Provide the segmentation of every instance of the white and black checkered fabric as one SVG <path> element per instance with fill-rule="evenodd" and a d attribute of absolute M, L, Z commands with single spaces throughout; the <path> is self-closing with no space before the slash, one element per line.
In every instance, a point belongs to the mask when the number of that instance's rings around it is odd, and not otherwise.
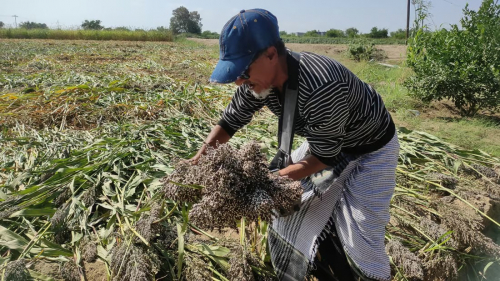
<path fill-rule="evenodd" d="M 390 270 L 389 259 L 385 251 L 384 243 L 385 227 L 389 220 L 389 204 L 395 188 L 395 170 L 397 165 L 399 146 L 396 134 L 389 143 L 377 151 L 359 156 L 354 156 L 340 153 L 346 161 L 338 161 L 339 165 L 333 168 L 331 186 L 322 192 L 322 196 L 316 196 L 313 185 L 308 179 L 302 181 L 304 192 L 300 211 L 296 212 L 292 216 L 276 218 L 269 229 L 269 243 L 272 260 L 279 280 L 304 280 L 314 265 L 314 259 L 318 245 L 327 233 L 328 227 L 334 225 L 346 253 L 366 277 L 378 280 L 390 280 Z M 293 161 L 297 161 L 303 158 L 310 145 L 306 142 L 292 154 Z"/>

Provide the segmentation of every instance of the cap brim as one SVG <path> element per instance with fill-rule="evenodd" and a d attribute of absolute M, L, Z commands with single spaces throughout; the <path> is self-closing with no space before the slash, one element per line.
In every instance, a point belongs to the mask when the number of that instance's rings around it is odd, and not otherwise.
<path fill-rule="evenodd" d="M 250 54 L 234 60 L 219 60 L 210 78 L 210 82 L 215 83 L 231 83 L 236 81 L 238 77 L 244 72 L 251 62 L 254 54 Z"/>

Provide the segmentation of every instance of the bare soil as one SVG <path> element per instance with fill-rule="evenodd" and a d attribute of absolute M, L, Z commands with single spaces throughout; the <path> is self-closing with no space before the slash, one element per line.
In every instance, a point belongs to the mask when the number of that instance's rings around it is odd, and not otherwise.
<path fill-rule="evenodd" d="M 89 281 L 107 281 L 108 273 L 104 262 L 98 260 L 98 261 L 91 263 L 84 263 L 84 269 L 85 279 Z M 56 262 L 51 262 L 42 260 L 38 260 L 31 268 L 31 269 L 45 276 L 53 278 L 56 280 L 63 280 L 60 271 L 60 264 Z"/>
<path fill-rule="evenodd" d="M 343 44 L 309 44 L 289 43 L 285 45 L 293 51 L 302 52 L 311 52 L 323 55 L 332 56 L 339 56 L 347 50 L 347 45 Z M 384 51 L 387 57 L 384 61 L 391 63 L 391 62 L 395 63 L 404 60 L 406 57 L 406 45 L 376 45 L 375 47 L 380 50 Z M 210 46 L 218 45 L 218 39 L 203 39 L 191 38 L 190 40 L 201 43 L 206 44 Z"/>

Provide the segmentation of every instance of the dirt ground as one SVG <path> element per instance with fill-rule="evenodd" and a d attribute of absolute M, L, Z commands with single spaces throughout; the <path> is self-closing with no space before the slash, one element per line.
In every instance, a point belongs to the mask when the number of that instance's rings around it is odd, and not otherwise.
<path fill-rule="evenodd" d="M 98 261 L 91 263 L 84 262 L 84 271 L 85 279 L 89 281 L 104 281 L 108 280 L 108 276 L 106 267 L 104 262 L 98 260 Z M 47 277 L 50 277 L 56 280 L 63 280 L 59 270 L 60 264 L 56 262 L 51 262 L 40 260 L 32 265 L 31 269 Z"/>
<path fill-rule="evenodd" d="M 285 45 L 293 51 L 302 52 L 312 52 L 323 55 L 332 56 L 340 55 L 347 50 L 347 45 L 339 44 L 309 44 L 289 43 Z M 404 60 L 406 57 L 406 45 L 376 45 L 375 47 L 384 51 L 387 57 L 385 61 L 389 63 Z M 203 39 L 191 38 L 190 40 L 206 44 L 211 46 L 218 45 L 218 39 Z"/>

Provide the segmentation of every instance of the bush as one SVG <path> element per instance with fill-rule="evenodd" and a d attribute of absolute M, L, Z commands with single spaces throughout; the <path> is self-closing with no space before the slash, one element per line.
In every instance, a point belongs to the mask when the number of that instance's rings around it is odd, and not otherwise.
<path fill-rule="evenodd" d="M 206 30 L 201 33 L 201 38 L 208 39 L 219 39 L 219 34 L 217 32 L 213 32 Z"/>
<path fill-rule="evenodd" d="M 348 45 L 348 47 L 347 52 L 349 57 L 357 61 L 365 60 L 369 60 L 371 57 L 373 53 L 374 48 L 374 44 L 372 43 L 362 42 L 364 43 L 353 43 Z"/>
<path fill-rule="evenodd" d="M 358 42 L 349 44 L 347 51 L 348 57 L 357 61 L 367 61 L 372 59 L 377 60 L 383 60 L 386 56 L 384 51 L 375 48 L 373 42 L 363 41 Z"/>
<path fill-rule="evenodd" d="M 345 33 L 347 37 L 352 38 L 353 38 L 357 37 L 359 33 L 358 29 L 354 28 L 350 28 L 346 29 Z"/>
<path fill-rule="evenodd" d="M 308 31 L 302 36 L 307 37 L 319 37 L 320 35 L 318 30 L 311 30 L 309 31 Z"/>
<path fill-rule="evenodd" d="M 345 37 L 345 35 L 344 31 L 336 29 L 331 29 L 327 31 L 326 34 L 327 37 Z"/>
<path fill-rule="evenodd" d="M 402 29 L 397 29 L 399 30 L 390 33 L 390 37 L 392 38 L 399 39 L 406 39 L 406 30 Z"/>
<path fill-rule="evenodd" d="M 437 100 L 448 99 L 452 100 L 463 116 L 473 116 L 481 109 L 497 110 L 500 103 L 500 28 L 500 5 L 495 4 L 493 0 L 485 0 L 477 12 L 469 10 L 467 5 L 464 9 L 464 16 L 461 20 L 461 29 L 456 25 L 452 25 L 450 30 L 443 29 L 433 32 L 425 32 L 423 27 L 419 28 L 409 43 L 407 64 L 413 69 L 414 75 L 404 82 L 414 96 L 426 102 Z"/>

